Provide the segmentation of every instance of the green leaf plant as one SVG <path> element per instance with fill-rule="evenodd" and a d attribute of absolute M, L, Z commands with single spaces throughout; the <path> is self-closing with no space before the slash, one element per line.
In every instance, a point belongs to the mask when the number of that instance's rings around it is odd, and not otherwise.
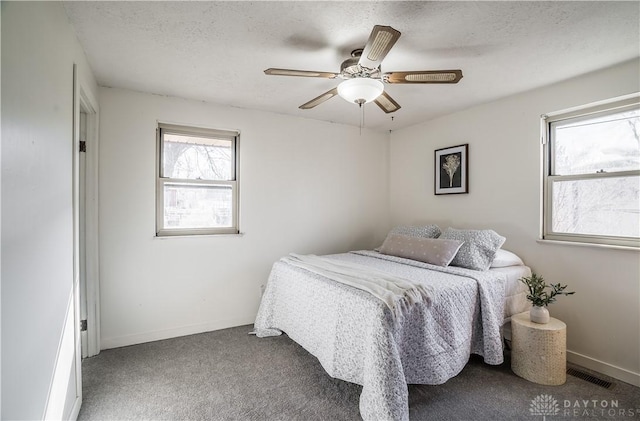
<path fill-rule="evenodd" d="M 566 296 L 574 294 L 576 292 L 565 292 L 567 285 L 562 286 L 560 283 L 547 285 L 542 276 L 532 273 L 531 277 L 523 277 L 519 279 L 522 282 L 528 287 L 529 294 L 528 292 L 527 298 L 534 306 L 545 307 L 556 301 L 558 295 L 566 295 Z"/>

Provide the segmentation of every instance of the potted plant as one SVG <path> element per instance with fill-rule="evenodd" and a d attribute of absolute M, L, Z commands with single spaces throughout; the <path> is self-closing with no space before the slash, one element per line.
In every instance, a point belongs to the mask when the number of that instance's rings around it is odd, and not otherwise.
<path fill-rule="evenodd" d="M 549 319 L 548 305 L 556 301 L 558 295 L 571 295 L 576 292 L 566 292 L 567 285 L 562 286 L 560 283 L 547 285 L 542 276 L 532 273 L 531 277 L 523 277 L 518 279 L 528 287 L 528 292 L 527 299 L 531 302 L 533 306 L 530 312 L 530 321 L 542 324 L 548 323 Z"/>

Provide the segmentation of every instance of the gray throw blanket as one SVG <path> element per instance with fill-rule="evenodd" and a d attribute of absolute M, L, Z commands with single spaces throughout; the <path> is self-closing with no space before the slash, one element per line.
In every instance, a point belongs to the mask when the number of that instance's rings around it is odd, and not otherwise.
<path fill-rule="evenodd" d="M 281 261 L 304 269 L 340 283 L 368 292 L 382 301 L 392 312 L 397 318 L 411 306 L 419 302 L 429 303 L 429 290 L 427 286 L 383 271 L 377 270 L 367 266 L 346 261 L 338 261 L 312 255 L 301 255 L 292 253 L 287 257 L 283 257 Z"/>

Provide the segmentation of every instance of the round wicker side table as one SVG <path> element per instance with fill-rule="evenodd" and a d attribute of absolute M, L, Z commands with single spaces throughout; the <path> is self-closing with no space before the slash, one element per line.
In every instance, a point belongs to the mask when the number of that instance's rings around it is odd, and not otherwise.
<path fill-rule="evenodd" d="M 515 374 L 527 380 L 544 385 L 560 385 L 565 383 L 566 379 L 566 323 L 552 317 L 547 324 L 532 323 L 529 318 L 529 312 L 524 312 L 511 317 L 512 341 L 511 368 Z"/>

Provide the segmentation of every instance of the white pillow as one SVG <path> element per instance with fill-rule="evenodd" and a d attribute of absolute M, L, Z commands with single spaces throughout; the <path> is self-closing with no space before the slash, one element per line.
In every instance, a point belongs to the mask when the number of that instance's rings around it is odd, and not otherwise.
<path fill-rule="evenodd" d="M 514 266 L 524 266 L 524 263 L 521 258 L 512 252 L 502 249 L 497 249 L 495 257 L 490 267 L 492 268 L 496 268 Z"/>

